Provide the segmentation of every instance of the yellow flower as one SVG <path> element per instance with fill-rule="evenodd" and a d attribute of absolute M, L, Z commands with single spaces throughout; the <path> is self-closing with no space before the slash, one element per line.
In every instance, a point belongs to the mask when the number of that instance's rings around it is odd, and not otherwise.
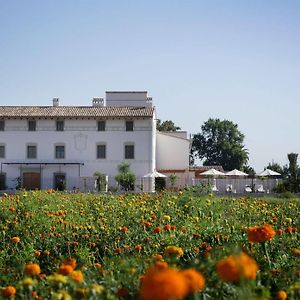
<path fill-rule="evenodd" d="M 164 215 L 166 216 L 163 216 L 163 220 L 169 222 L 171 219 L 172 218 L 168 215 Z"/>
<path fill-rule="evenodd" d="M 37 280 L 35 280 L 30 277 L 27 277 L 23 279 L 20 283 L 25 287 L 29 287 L 37 283 Z"/>
<path fill-rule="evenodd" d="M 182 248 L 175 246 L 168 246 L 165 250 L 165 254 L 170 255 L 174 255 L 179 257 L 183 256 L 184 252 Z"/>
<path fill-rule="evenodd" d="M 102 294 L 104 290 L 104 287 L 102 285 L 96 284 L 92 284 L 91 286 L 91 290 L 93 294 Z"/>
<path fill-rule="evenodd" d="M 285 218 L 285 222 L 291 224 L 292 222 L 292 218 Z"/>
<path fill-rule="evenodd" d="M 55 273 L 54 274 L 47 277 L 47 281 L 54 284 L 66 283 L 67 281 L 67 277 L 63 275 Z"/>

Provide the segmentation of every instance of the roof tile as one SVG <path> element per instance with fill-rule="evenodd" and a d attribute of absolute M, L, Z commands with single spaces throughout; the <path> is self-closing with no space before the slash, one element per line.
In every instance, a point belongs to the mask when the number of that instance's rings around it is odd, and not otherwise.
<path fill-rule="evenodd" d="M 154 112 L 154 107 L 110 107 L 102 106 L 104 107 L 82 106 L 61 106 L 57 107 L 49 106 L 0 106 L 0 118 L 5 118 L 11 117 L 15 118 L 30 117 L 71 117 L 69 118 L 76 117 L 84 118 L 93 117 L 152 117 Z"/>

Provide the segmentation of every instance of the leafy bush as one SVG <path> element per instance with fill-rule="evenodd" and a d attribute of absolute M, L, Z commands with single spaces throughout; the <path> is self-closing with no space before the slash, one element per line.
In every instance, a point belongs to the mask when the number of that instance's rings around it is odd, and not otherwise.
<path fill-rule="evenodd" d="M 118 169 L 119 173 L 115 176 L 115 179 L 121 187 L 122 190 L 126 191 L 130 191 L 134 190 L 134 185 L 136 178 L 136 177 L 130 170 L 130 164 L 126 162 L 121 162 L 123 163 L 119 164 Z"/>

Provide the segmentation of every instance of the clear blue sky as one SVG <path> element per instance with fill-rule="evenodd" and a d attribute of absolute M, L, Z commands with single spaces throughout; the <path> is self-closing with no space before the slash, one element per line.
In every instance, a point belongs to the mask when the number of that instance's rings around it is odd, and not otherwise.
<path fill-rule="evenodd" d="M 104 96 L 105 90 L 147 90 L 155 103 L 159 118 L 172 120 L 179 126 L 190 133 L 197 133 L 204 122 L 210 117 L 230 120 L 238 124 L 239 128 L 245 135 L 245 145 L 250 153 L 250 163 L 258 172 L 272 160 L 281 164 L 287 163 L 286 153 L 300 151 L 299 123 L 300 106 L 300 0 L 247 0 L 144 1 L 56 0 L 16 1 L 0 0 L 0 105 L 51 105 L 52 97 L 59 96 L 62 105 L 90 105 L 92 96 Z"/>

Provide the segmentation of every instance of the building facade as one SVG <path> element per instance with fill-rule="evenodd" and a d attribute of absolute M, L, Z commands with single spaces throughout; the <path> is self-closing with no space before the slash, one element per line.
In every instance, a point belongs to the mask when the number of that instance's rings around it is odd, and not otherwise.
<path fill-rule="evenodd" d="M 148 97 L 146 91 L 120 92 L 111 91 L 106 93 L 105 98 L 93 98 L 91 106 L 61 106 L 58 98 L 54 98 L 51 106 L 0 106 L 0 189 L 15 189 L 19 188 L 32 189 L 60 189 L 89 191 L 95 188 L 95 172 L 99 172 L 108 176 L 108 185 L 113 187 L 117 185 L 114 178 L 118 172 L 118 166 L 122 161 L 126 161 L 130 164 L 130 168 L 137 178 L 135 186 L 137 190 L 146 191 L 153 190 L 153 182 L 143 184 L 143 176 L 153 172 L 157 169 L 188 169 L 189 140 L 181 136 L 156 132 L 156 112 L 152 102 L 152 98 Z"/>

